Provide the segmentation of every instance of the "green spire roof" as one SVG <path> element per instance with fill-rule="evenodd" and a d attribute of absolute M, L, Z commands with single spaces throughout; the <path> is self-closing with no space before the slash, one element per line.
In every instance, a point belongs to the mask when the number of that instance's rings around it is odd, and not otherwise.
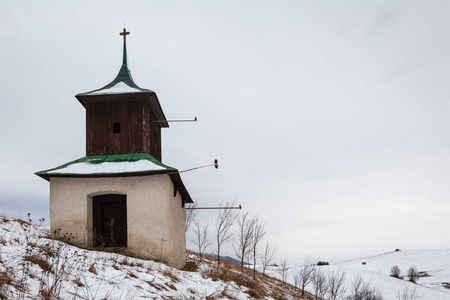
<path fill-rule="evenodd" d="M 112 94 L 140 93 L 155 93 L 151 90 L 141 88 L 135 84 L 128 68 L 127 61 L 126 39 L 126 35 L 129 34 L 124 27 L 124 31 L 119 34 L 124 36 L 123 49 L 123 60 L 122 65 L 116 77 L 112 82 L 105 86 L 99 89 L 84 93 L 81 93 L 75 96 L 103 95 Z"/>

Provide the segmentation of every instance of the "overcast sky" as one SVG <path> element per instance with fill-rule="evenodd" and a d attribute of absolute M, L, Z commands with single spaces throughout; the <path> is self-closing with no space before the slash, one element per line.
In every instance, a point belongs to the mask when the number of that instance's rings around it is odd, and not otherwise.
<path fill-rule="evenodd" d="M 102 87 L 113 80 L 121 65 L 122 39 L 119 35 L 126 21 L 129 66 L 136 85 L 156 91 L 167 119 L 199 118 L 197 123 L 174 123 L 163 131 L 163 163 L 181 170 L 211 163 L 216 157 L 221 165 L 218 171 L 212 168 L 183 173 L 182 177 L 193 199 L 205 207 L 233 200 L 266 222 L 269 242 L 277 246 L 279 256 L 293 263 L 309 253 L 324 260 L 336 260 L 376 254 L 397 249 L 448 248 L 450 223 L 450 100 L 450 52 L 449 1 L 257 1 L 62 1 L 0 1 L 0 104 L 0 214 L 25 217 L 29 211 L 34 219 L 48 216 L 49 183 L 33 174 L 37 171 L 52 168 L 85 155 L 85 110 L 73 95 Z M 215 213 L 202 211 L 199 216 L 202 222 L 212 221 Z"/>

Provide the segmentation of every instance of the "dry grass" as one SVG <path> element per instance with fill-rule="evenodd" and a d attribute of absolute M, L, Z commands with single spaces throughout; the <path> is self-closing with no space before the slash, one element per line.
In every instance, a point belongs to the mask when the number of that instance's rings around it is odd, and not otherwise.
<path fill-rule="evenodd" d="M 261 299 L 270 297 L 274 299 L 301 299 L 301 290 L 258 272 L 254 279 L 252 270 L 246 268 L 242 271 L 241 266 L 225 261 L 218 267 L 215 258 L 203 257 L 202 263 L 198 257 L 189 259 L 184 270 L 176 270 L 159 266 L 159 268 L 132 257 L 123 257 L 112 255 L 107 265 L 103 266 L 87 259 L 86 255 L 75 252 L 67 255 L 66 248 L 59 242 L 55 246 L 42 240 L 27 240 L 27 252 L 22 256 L 28 263 L 24 266 L 38 265 L 44 272 L 35 272 L 27 271 L 25 280 L 19 283 L 20 278 L 14 280 L 14 272 L 0 271 L 0 300 L 11 299 L 11 290 L 24 291 L 19 294 L 24 295 L 27 291 L 30 279 L 35 279 L 35 275 L 42 282 L 36 299 L 56 299 L 61 291 L 61 284 L 65 281 L 70 281 L 77 292 L 82 291 L 75 288 L 86 289 L 90 288 L 85 277 L 71 272 L 77 267 L 82 271 L 87 271 L 96 275 L 109 266 L 122 271 L 129 279 L 147 276 L 154 279 L 146 282 L 153 290 L 170 292 L 177 291 L 177 287 L 181 280 L 183 271 L 197 272 L 201 266 L 200 274 L 206 278 L 210 278 L 215 281 L 221 280 L 220 287 L 211 295 L 190 289 L 188 298 L 209 299 L 225 298 L 236 299 L 240 291 L 247 293 L 250 299 Z M 143 268 L 141 270 L 128 270 L 124 266 Z M 139 275 L 141 271 L 155 274 L 146 275 Z M 164 275 L 164 283 L 159 282 Z M 304 299 L 314 299 L 308 295 Z M 165 296 L 169 298 L 178 299 L 171 296 Z M 87 263 L 80 267 L 81 262 Z M 66 241 L 71 239 L 69 234 Z M 78 256 L 78 260 L 72 258 Z M 157 283 L 153 282 L 158 278 Z"/>
<path fill-rule="evenodd" d="M 173 284 L 167 283 L 166 282 L 166 286 L 170 288 L 171 289 L 176 291 L 177 289 Z"/>
<path fill-rule="evenodd" d="M 155 289 L 159 291 L 161 290 L 161 287 L 157 284 L 151 281 L 145 281 L 146 283 Z"/>
<path fill-rule="evenodd" d="M 142 267 L 144 267 L 144 263 L 143 262 L 138 260 L 134 260 L 133 265 L 136 267 L 144 268 Z"/>
<path fill-rule="evenodd" d="M 217 259 L 203 255 L 203 263 L 207 265 L 207 267 L 202 269 L 201 273 L 204 278 L 210 278 L 214 281 L 221 280 L 229 284 L 233 282 L 242 287 L 246 288 L 245 291 L 252 299 L 261 299 L 269 297 L 282 300 L 283 299 L 293 298 L 298 299 L 314 299 L 313 295 L 305 292 L 305 297 L 301 298 L 301 290 L 294 286 L 283 282 L 282 281 L 259 272 L 256 273 L 256 279 L 253 278 L 253 270 L 246 268 L 242 271 L 241 266 L 224 260 L 220 267 L 217 266 Z M 231 299 L 234 298 L 227 285 L 224 289 L 217 294 L 210 295 L 206 298 L 214 299 L 218 297 L 222 297 L 222 294 Z M 188 254 L 192 254 L 197 256 L 197 260 L 199 261 L 199 257 L 194 253 L 188 251 Z"/>
<path fill-rule="evenodd" d="M 90 272 L 96 275 L 98 274 L 96 268 L 95 269 L 95 265 L 94 263 L 92 264 L 91 265 L 88 270 Z"/>
<path fill-rule="evenodd" d="M 51 272 L 52 270 L 51 266 L 41 255 L 37 254 L 33 254 L 28 256 L 27 257 L 26 255 L 25 260 L 37 265 L 45 272 Z"/>
<path fill-rule="evenodd" d="M 12 278 L 10 273 L 1 271 L 3 272 L 0 272 L 0 299 L 8 299 L 8 287 L 13 284 L 13 278 Z"/>
<path fill-rule="evenodd" d="M 80 278 L 75 278 L 76 279 L 72 280 L 74 284 L 75 283 L 78 287 L 85 287 L 85 285 L 81 282 Z"/>
<path fill-rule="evenodd" d="M 41 299 L 48 300 L 54 299 L 53 298 L 52 293 L 50 289 L 44 289 L 40 290 L 39 294 L 41 298 Z"/>
<path fill-rule="evenodd" d="M 28 244 L 29 247 L 35 248 L 37 245 L 35 242 L 29 241 Z"/>
<path fill-rule="evenodd" d="M 197 263 L 192 261 L 188 261 L 185 266 L 181 269 L 182 271 L 193 272 L 197 272 L 199 267 Z"/>
<path fill-rule="evenodd" d="M 167 269 L 163 271 L 163 275 L 166 277 L 168 277 L 172 279 L 172 281 L 176 282 L 180 282 L 180 280 L 177 276 L 176 273 L 175 275 L 171 269 Z"/>
<path fill-rule="evenodd" d="M 36 247 L 41 253 L 53 258 L 56 257 L 57 254 L 54 248 L 52 248 L 49 244 L 45 243 L 47 244 L 41 244 L 36 246 Z"/>

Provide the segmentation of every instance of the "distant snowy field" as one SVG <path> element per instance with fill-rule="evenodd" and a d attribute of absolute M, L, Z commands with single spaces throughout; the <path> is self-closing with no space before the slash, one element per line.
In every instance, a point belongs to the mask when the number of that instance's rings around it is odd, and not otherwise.
<path fill-rule="evenodd" d="M 398 297 L 406 288 L 410 291 L 416 290 L 416 299 L 425 300 L 450 300 L 450 249 L 443 250 L 412 250 L 398 251 L 336 263 L 332 263 L 328 266 L 319 267 L 326 273 L 335 270 L 345 271 L 346 276 L 345 287 L 347 291 L 347 295 L 351 288 L 353 279 L 359 274 L 368 282 L 379 290 L 384 299 L 388 300 L 403 299 Z M 426 272 L 427 276 L 419 277 L 415 284 L 408 281 L 407 272 L 410 267 L 416 267 L 419 272 Z M 391 267 L 397 265 L 401 271 L 401 276 L 405 276 L 403 280 L 391 277 Z M 314 294 L 313 286 L 309 283 L 306 290 Z M 270 272 L 272 276 L 279 276 L 273 268 Z M 289 283 L 293 283 L 292 276 L 290 276 Z"/>
<path fill-rule="evenodd" d="M 406 287 L 411 290 L 415 288 L 418 296 L 423 300 L 446 300 L 450 299 L 450 289 L 444 287 L 445 283 L 450 283 L 450 248 L 443 250 L 409 250 L 392 252 L 374 256 L 332 264 L 331 268 L 338 268 L 344 270 L 347 275 L 347 286 L 351 285 L 351 278 L 360 273 L 367 281 L 371 281 L 372 285 L 378 288 L 385 299 L 396 299 L 397 293 L 402 291 Z M 416 267 L 419 272 L 426 272 L 429 276 L 419 278 L 416 284 L 407 281 L 406 274 L 410 267 Z M 405 276 L 404 281 L 390 276 L 391 267 L 396 265 L 400 268 L 402 276 Z M 364 266 L 363 262 L 367 263 Z"/>

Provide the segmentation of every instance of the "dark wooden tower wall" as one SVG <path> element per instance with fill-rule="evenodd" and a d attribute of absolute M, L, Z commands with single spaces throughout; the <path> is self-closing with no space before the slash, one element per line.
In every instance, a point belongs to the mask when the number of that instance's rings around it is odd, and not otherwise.
<path fill-rule="evenodd" d="M 131 94 L 123 94 L 103 95 L 83 97 L 82 101 L 86 109 L 86 155 L 118 154 L 147 152 L 160 161 L 161 161 L 161 126 L 166 124 L 154 121 L 158 120 L 152 107 L 151 102 L 157 101 L 156 94 Z"/>

